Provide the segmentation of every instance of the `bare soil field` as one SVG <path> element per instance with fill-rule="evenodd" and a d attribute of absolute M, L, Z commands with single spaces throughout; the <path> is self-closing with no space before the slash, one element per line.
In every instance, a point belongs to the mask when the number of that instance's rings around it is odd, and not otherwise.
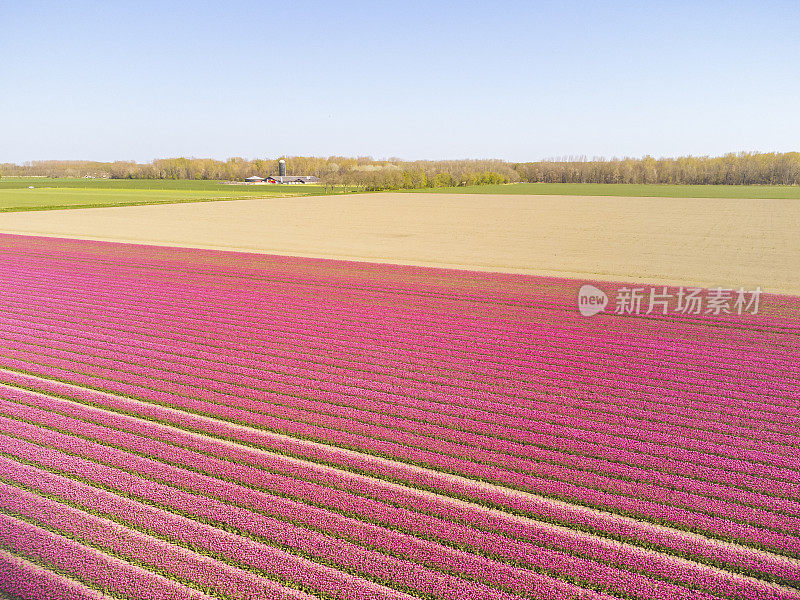
<path fill-rule="evenodd" d="M 761 288 L 768 292 L 800 295 L 800 201 L 788 199 L 719 199 L 449 194 L 380 193 L 370 194 L 248 200 L 208 203 L 159 205 L 0 214 L 0 230 L 5 232 L 318 257 L 605 280 L 623 280 L 665 284 Z"/>

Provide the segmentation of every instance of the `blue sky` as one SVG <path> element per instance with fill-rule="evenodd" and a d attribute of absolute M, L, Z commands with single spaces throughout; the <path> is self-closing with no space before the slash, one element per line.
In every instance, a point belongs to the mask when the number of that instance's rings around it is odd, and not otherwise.
<path fill-rule="evenodd" d="M 739 150 L 776 151 L 800 150 L 800 2 L 514 2 L 149 2 L 23 2 L 0 0 L 0 163 L 42 159 L 146 160 L 169 156 L 213 157 L 299 155 L 368 155 L 378 158 L 501 158 L 518 161 L 560 156 L 714 155 Z"/>

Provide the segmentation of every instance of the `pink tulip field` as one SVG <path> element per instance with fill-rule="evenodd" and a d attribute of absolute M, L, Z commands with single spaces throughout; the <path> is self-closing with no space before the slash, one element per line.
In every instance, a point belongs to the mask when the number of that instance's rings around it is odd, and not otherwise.
<path fill-rule="evenodd" d="M 576 302 L 580 280 L 24 236 L 2 235 L 0 249 L 0 591 L 13 598 L 248 599 L 458 599 L 800 600 L 800 298 L 765 294 L 758 314 L 616 314 L 580 315 Z M 593 283 L 611 292 L 616 284 Z"/>

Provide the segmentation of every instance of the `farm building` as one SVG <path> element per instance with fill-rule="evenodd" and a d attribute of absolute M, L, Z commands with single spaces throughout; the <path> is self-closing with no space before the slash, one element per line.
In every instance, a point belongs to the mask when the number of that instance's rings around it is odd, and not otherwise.
<path fill-rule="evenodd" d="M 302 175 L 296 176 L 286 176 L 286 164 L 284 160 L 280 160 L 278 164 L 279 176 L 269 176 L 265 178 L 257 176 L 252 176 L 245 179 L 245 182 L 250 183 L 286 184 L 296 184 L 315 183 L 319 182 L 319 178 L 315 176 Z"/>
<path fill-rule="evenodd" d="M 268 183 L 283 184 L 296 184 L 315 183 L 319 182 L 319 178 L 314 176 L 280 176 L 268 176 L 265 181 Z"/>

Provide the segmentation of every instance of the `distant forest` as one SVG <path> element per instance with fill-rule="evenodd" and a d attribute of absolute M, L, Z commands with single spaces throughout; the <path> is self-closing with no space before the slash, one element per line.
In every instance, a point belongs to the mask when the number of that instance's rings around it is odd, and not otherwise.
<path fill-rule="evenodd" d="M 506 183 L 512 182 L 581 183 L 776 185 L 800 185 L 800 153 L 742 153 L 713 157 L 590 159 L 575 157 L 519 163 L 496 160 L 407 161 L 398 159 L 378 160 L 370 158 L 284 156 L 289 175 L 316 175 L 324 184 L 357 186 L 369 190 L 404 189 Z M 240 181 L 252 175 L 264 177 L 278 174 L 278 159 L 255 159 L 231 158 L 225 161 L 197 158 L 167 158 L 145 163 L 123 161 L 111 162 L 69 161 L 35 161 L 22 164 L 0 164 L 0 176 L 97 177 L 117 179 L 186 179 Z"/>

